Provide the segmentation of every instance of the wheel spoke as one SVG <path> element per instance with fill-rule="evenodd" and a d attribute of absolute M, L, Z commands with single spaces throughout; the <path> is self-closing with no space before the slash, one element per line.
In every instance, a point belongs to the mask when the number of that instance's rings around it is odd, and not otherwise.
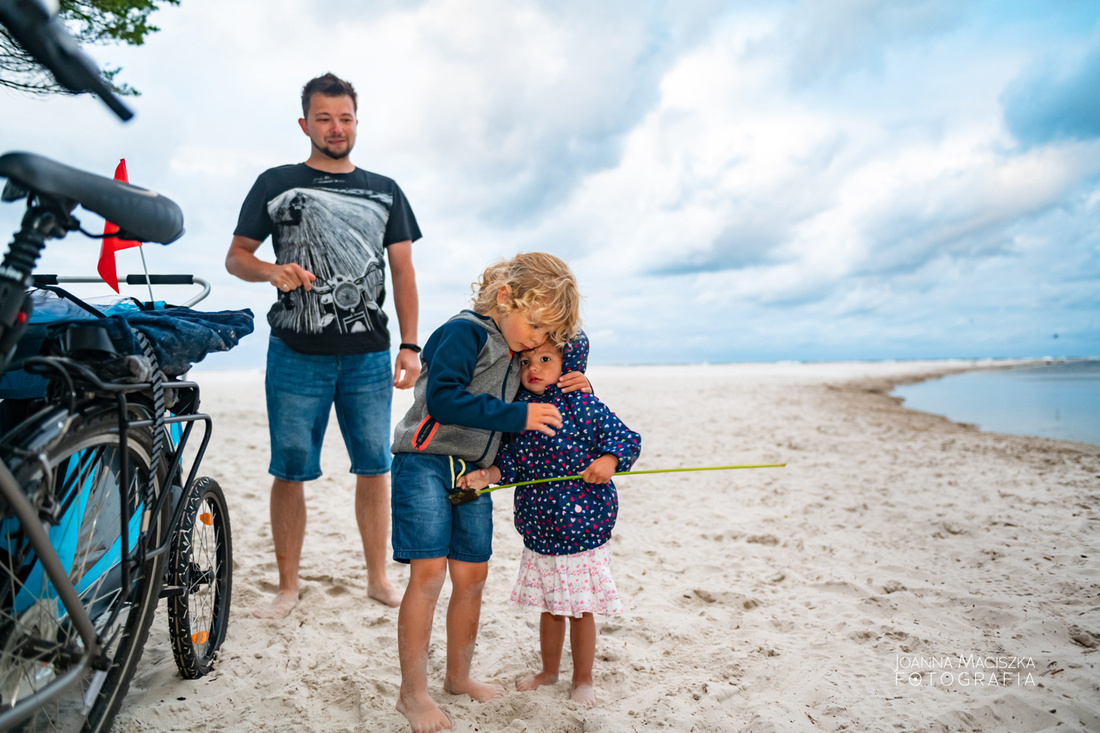
<path fill-rule="evenodd" d="M 172 551 L 173 583 L 183 590 L 169 599 L 169 619 L 175 657 L 182 675 L 187 678 L 200 677 L 209 670 L 225 634 L 230 598 L 231 581 L 230 572 L 231 554 L 230 533 L 224 496 L 214 480 L 205 478 L 197 481 Z"/>
<path fill-rule="evenodd" d="M 73 731 L 87 724 L 91 730 L 105 730 L 116 712 L 141 652 L 159 591 L 163 558 L 154 558 L 139 566 L 133 554 L 139 546 L 140 501 L 149 476 L 149 433 L 135 432 L 129 436 L 129 481 L 127 487 L 119 487 L 121 456 L 115 414 L 74 426 L 70 434 L 47 454 L 44 469 L 37 460 L 21 467 L 17 477 L 25 486 L 52 480 L 51 499 L 56 503 L 58 520 L 48 528 L 50 538 L 106 653 L 106 670 L 86 669 L 78 683 L 40 708 L 26 725 L 29 730 Z M 0 521 L 0 690 L 0 711 L 49 689 L 63 674 L 81 663 L 86 654 L 83 641 L 15 520 Z M 121 541 L 121 502 L 130 501 L 129 544 L 124 550 Z M 123 593 L 121 563 L 131 564 L 130 594 Z M 158 538 L 164 535 L 164 516 L 150 527 Z"/>

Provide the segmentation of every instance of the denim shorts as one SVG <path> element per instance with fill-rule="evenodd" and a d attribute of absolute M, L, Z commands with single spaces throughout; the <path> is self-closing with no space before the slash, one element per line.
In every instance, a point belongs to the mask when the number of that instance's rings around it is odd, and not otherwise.
<path fill-rule="evenodd" d="M 320 451 L 332 408 L 335 404 L 339 425 L 351 462 L 351 473 L 368 476 L 382 475 L 388 472 L 390 464 L 390 423 L 393 376 L 388 351 L 351 355 L 317 355 L 297 353 L 273 335 L 269 341 L 266 375 L 266 394 L 271 447 L 270 475 L 285 481 L 309 481 L 321 476 Z"/>
<path fill-rule="evenodd" d="M 491 494 L 486 494 L 472 502 L 458 506 L 451 505 L 447 492 L 451 485 L 451 471 L 449 457 L 445 455 L 399 453 L 393 457 L 391 477 L 392 538 L 393 556 L 396 561 L 407 562 L 412 559 L 445 557 L 472 563 L 486 562 L 491 558 L 493 523 Z"/>

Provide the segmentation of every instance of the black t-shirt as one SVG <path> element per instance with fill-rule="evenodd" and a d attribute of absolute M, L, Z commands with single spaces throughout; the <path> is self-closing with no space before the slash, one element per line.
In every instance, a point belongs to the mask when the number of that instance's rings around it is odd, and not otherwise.
<path fill-rule="evenodd" d="M 267 315 L 273 333 L 298 352 L 312 354 L 351 354 L 384 351 L 390 348 L 387 318 L 382 309 L 385 297 L 385 247 L 398 242 L 420 239 L 421 233 L 407 199 L 394 180 L 358 168 L 346 174 L 326 173 L 299 163 L 270 169 L 261 174 L 244 201 L 234 234 L 260 241 L 271 235 L 277 264 L 294 262 L 316 276 L 309 293 L 303 288 L 281 294 Z"/>

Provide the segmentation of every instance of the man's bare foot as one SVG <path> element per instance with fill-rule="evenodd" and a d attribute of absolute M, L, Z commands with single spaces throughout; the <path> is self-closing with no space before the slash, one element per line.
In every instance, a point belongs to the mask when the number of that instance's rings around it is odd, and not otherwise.
<path fill-rule="evenodd" d="M 467 695 L 479 702 L 484 702 L 503 695 L 505 691 L 502 685 L 496 682 L 486 683 L 471 679 L 467 680 L 461 683 L 453 683 L 447 679 L 444 683 L 444 691 L 454 695 Z"/>
<path fill-rule="evenodd" d="M 433 733 L 451 728 L 449 720 L 436 705 L 428 694 L 412 696 L 407 700 L 400 696 L 395 705 L 396 709 L 406 717 L 414 733 Z"/>
<path fill-rule="evenodd" d="M 387 580 L 384 584 L 372 585 L 368 585 L 368 597 L 369 597 L 389 607 L 396 608 L 400 606 L 403 596 L 403 591 L 398 589 Z"/>
<path fill-rule="evenodd" d="M 574 686 L 571 696 L 573 701 L 592 707 L 596 706 L 596 699 L 594 687 L 586 684 Z"/>
<path fill-rule="evenodd" d="M 552 685 L 556 683 L 559 675 L 543 672 L 538 673 L 519 678 L 516 683 L 516 687 L 518 691 L 531 691 L 543 685 Z"/>
<path fill-rule="evenodd" d="M 281 619 L 286 617 L 298 603 L 299 597 L 297 591 L 279 591 L 267 606 L 253 610 L 253 615 L 258 618 L 267 619 Z"/>

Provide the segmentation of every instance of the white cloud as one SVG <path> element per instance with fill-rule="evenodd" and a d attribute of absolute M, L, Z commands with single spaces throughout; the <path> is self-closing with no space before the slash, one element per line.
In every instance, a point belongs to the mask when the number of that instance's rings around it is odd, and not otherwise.
<path fill-rule="evenodd" d="M 270 296 L 263 286 L 241 284 L 221 267 L 241 200 L 261 169 L 306 158 L 307 142 L 297 127 L 299 87 L 312 75 L 330 70 L 354 81 L 361 95 L 357 164 L 394 177 L 405 188 L 426 236 L 416 247 L 423 336 L 466 301 L 471 281 L 488 261 L 520 250 L 547 249 L 570 259 L 586 292 L 585 313 L 596 359 L 634 361 L 966 355 L 979 343 L 989 356 L 1023 352 L 1048 342 L 1021 337 L 1059 329 L 1063 348 L 1098 354 L 1097 313 L 1100 148 L 1091 140 L 1019 150 L 1003 123 L 1001 97 L 1016 77 L 1063 48 L 1076 59 L 1090 43 L 1077 6 L 1056 9 L 1039 2 L 1014 14 L 956 2 L 848 0 L 838 3 L 789 2 L 745 9 L 722 2 L 550 2 L 490 0 L 319 4 L 298 0 L 188 0 L 153 17 L 162 28 L 143 48 L 98 50 L 144 95 L 131 101 L 139 116 L 124 127 L 92 100 L 7 99 L 0 129 L 6 149 L 31 149 L 109 176 L 118 158 L 127 157 L 133 181 L 176 197 L 187 215 L 188 236 L 177 245 L 148 253 L 154 267 L 202 270 L 215 281 L 217 307 L 248 305 L 262 317 Z M 98 245 L 74 239 L 49 247 L 42 266 L 93 271 Z M 0 227 L 15 228 L 20 212 L 0 206 Z"/>

